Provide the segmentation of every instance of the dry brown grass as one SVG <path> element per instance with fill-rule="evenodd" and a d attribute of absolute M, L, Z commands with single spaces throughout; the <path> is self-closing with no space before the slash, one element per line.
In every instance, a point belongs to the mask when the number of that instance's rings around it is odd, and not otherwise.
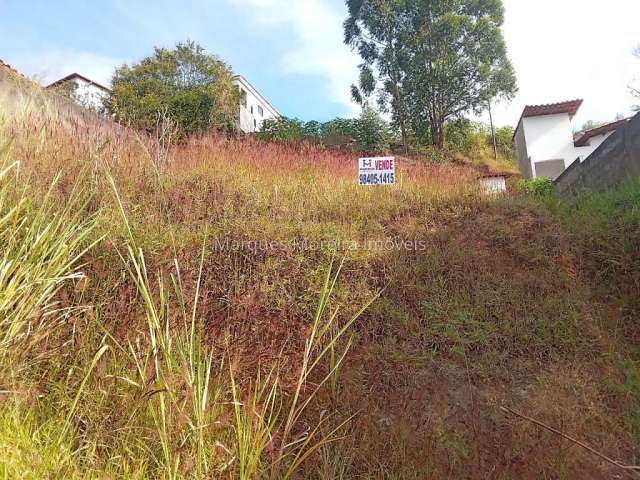
<path fill-rule="evenodd" d="M 118 254 L 126 247 L 127 237 L 107 176 L 112 175 L 131 226 L 133 240 L 143 249 L 152 286 L 161 275 L 167 279 L 176 258 L 182 271 L 184 297 L 198 299 L 198 315 L 215 364 L 230 353 L 236 361 L 239 383 L 278 359 L 284 391 L 295 391 L 297 371 L 328 261 L 337 254 L 348 258 L 329 307 L 342 306 L 337 323 L 346 321 L 381 288 L 381 296 L 356 323 L 353 347 L 334 387 L 322 391 L 305 415 L 304 425 L 313 425 L 328 411 L 343 419 L 357 413 L 343 442 L 326 446 L 304 464 L 300 478 L 598 478 L 619 473 L 563 440 L 501 412 L 500 405 L 512 406 L 579 437 L 611 456 L 632 463 L 638 454 L 632 426 L 622 407 L 628 404 L 629 391 L 612 388 L 612 382 L 624 383 L 612 352 L 619 347 L 608 336 L 572 240 L 556 219 L 543 208 L 517 198 L 487 199 L 475 190 L 476 169 L 457 163 L 401 162 L 398 186 L 382 189 L 357 188 L 354 157 L 341 152 L 205 136 L 165 152 L 151 140 L 113 124 L 65 121 L 27 110 L 0 123 L 0 140 L 11 140 L 11 157 L 21 162 L 21 179 L 34 194 L 34 204 L 53 176 L 63 173 L 55 195 L 62 206 L 78 181 L 91 199 L 85 208 L 98 219 L 95 235 L 107 237 L 85 257 L 86 284 L 65 290 L 61 298 L 69 305 L 90 305 L 89 318 L 77 318 L 58 360 L 80 368 L 88 363 L 76 350 L 104 334 L 96 326 L 96 318 L 120 342 L 136 337 L 145 324 L 141 299 Z M 86 435 L 105 436 L 122 412 L 96 403 L 79 402 L 77 425 Z M 95 468 L 107 470 L 101 452 L 96 446 Z M 206 251 L 198 290 L 197 280 L 203 241 Z M 222 413 L 219 424 L 229 428 L 233 419 Z M 247 242 L 237 248 L 221 248 L 227 242 Z M 26 413 L 5 410 L 5 420 Z M 153 285 L 150 295 L 157 299 L 161 289 Z M 107 390 L 103 379 L 92 387 Z M 50 396 L 51 384 L 39 387 Z M 265 446 L 265 460 L 274 451 Z"/>

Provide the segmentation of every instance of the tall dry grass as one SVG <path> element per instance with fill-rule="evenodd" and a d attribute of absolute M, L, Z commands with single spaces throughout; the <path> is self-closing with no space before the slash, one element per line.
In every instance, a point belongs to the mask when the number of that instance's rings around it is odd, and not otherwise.
<path fill-rule="evenodd" d="M 633 427 L 617 405 L 636 383 L 633 368 L 625 369 L 627 389 L 611 389 L 618 371 L 610 359 L 587 283 L 575 273 L 580 265 L 567 232 L 545 208 L 511 197 L 489 200 L 475 189 L 476 170 L 457 163 L 428 163 L 400 159 L 399 184 L 389 188 L 361 188 L 356 185 L 356 159 L 343 152 L 204 136 L 168 150 L 154 140 L 95 117 L 58 116 L 54 103 L 46 108 L 34 101 L 0 116 L 0 138 L 7 164 L 20 163 L 2 179 L 7 196 L 1 208 L 14 212 L 7 235 L 15 239 L 14 252 L 60 252 L 58 281 L 12 345 L 25 348 L 34 330 L 27 327 L 43 321 L 55 328 L 21 355 L 5 355 L 0 391 L 0 474 L 12 478 L 514 478 L 614 476 L 606 467 L 527 425 L 501 416 L 495 405 L 511 405 L 554 425 L 563 425 L 616 458 L 633 458 Z M 60 243 L 59 249 L 31 249 L 38 236 L 24 234 L 24 246 L 14 234 L 16 224 L 28 226 L 33 219 L 49 245 Z M 20 295 L 42 288 L 46 283 L 32 282 Z M 46 262 L 24 268 L 36 274 Z"/>
<path fill-rule="evenodd" d="M 125 251 L 118 254 L 137 290 L 147 329 L 119 340 L 98 317 L 87 318 L 80 339 L 59 330 L 69 316 L 55 302 L 64 286 L 82 278 L 75 265 L 100 239 L 88 244 L 94 224 L 91 218 L 82 219 L 83 204 L 75 200 L 82 195 L 74 191 L 66 208 L 57 213 L 48 196 L 32 215 L 23 207 L 29 200 L 29 186 L 20 187 L 16 196 L 9 173 L 17 166 L 13 163 L 0 174 L 1 237 L 7 247 L 2 262 L 1 303 L 3 313 L 1 355 L 3 394 L 9 397 L 0 410 L 0 429 L 16 429 L 13 417 L 22 419 L 17 432 L 5 432 L 0 448 L 6 455 L 0 465 L 4 477 L 47 477 L 82 478 L 98 473 L 125 478 L 207 478 L 220 475 L 245 479 L 266 477 L 291 478 L 311 455 L 327 443 L 333 442 L 349 419 L 341 419 L 327 431 L 322 427 L 331 424 L 325 416 L 310 431 L 301 425 L 302 415 L 326 382 L 335 375 L 349 348 L 349 342 L 319 384 L 310 386 L 312 377 L 329 352 L 333 352 L 367 305 L 345 323 L 337 326 L 337 311 L 325 312 L 340 272 L 329 267 L 320 295 L 307 346 L 300 359 L 294 397 L 288 400 L 280 381 L 278 363 L 271 364 L 265 377 L 259 369 L 253 381 L 236 372 L 231 350 L 222 357 L 229 366 L 214 364 L 214 355 L 204 338 L 198 303 L 205 250 L 203 246 L 195 294 L 192 299 L 186 298 L 177 259 L 167 280 L 159 273 L 153 286 L 143 252 L 136 242 L 113 178 L 109 178 L 127 235 Z M 76 358 L 76 366 L 59 365 L 54 355 Z M 47 433 L 29 446 L 20 442 L 21 435 L 38 437 L 42 431 Z M 46 371 L 49 376 L 30 383 L 35 372 Z M 28 401 L 34 391 L 41 392 L 34 405 Z M 221 418 L 233 416 L 236 421 L 225 423 Z M 36 455 L 40 461 L 32 463 L 26 458 Z M 44 342 L 55 334 L 58 342 Z M 266 455 L 268 446 L 278 453 Z"/>
<path fill-rule="evenodd" d="M 310 320 L 306 346 L 290 369 L 298 372 L 292 386 L 282 382 L 279 359 L 246 373 L 232 346 L 219 355 L 207 341 L 199 304 L 208 233 L 204 232 L 199 266 L 191 297 L 184 285 L 177 257 L 169 269 L 149 270 L 142 246 L 155 219 L 168 226 L 173 221 L 165 197 L 167 183 L 178 170 L 179 157 L 194 159 L 195 151 L 209 150 L 215 172 L 231 176 L 237 167 L 255 168 L 257 159 L 250 154 L 252 147 L 241 143 L 225 145 L 223 139 L 203 139 L 178 149 L 170 172 L 153 161 L 157 146 L 147 138 L 112 124 L 65 121 L 27 106 L 0 126 L 4 142 L 0 175 L 0 234 L 4 247 L 0 273 L 0 362 L 3 401 L 0 407 L 1 452 L 0 472 L 7 478 L 83 478 L 96 475 L 125 478 L 264 478 L 290 478 L 324 445 L 336 441 L 350 417 L 322 416 L 315 427 L 304 414 L 327 382 L 335 378 L 351 342 L 342 341 L 366 306 L 343 320 L 337 308 L 327 311 L 341 269 L 330 265 L 320 290 L 317 310 Z M 131 307 L 142 320 L 131 324 L 125 333 L 117 332 L 103 305 L 87 294 L 87 285 L 97 280 L 79 270 L 95 260 L 96 251 L 107 248 L 120 263 L 115 272 L 126 272 L 133 287 Z M 160 215 L 142 225 L 129 223 L 130 212 L 140 208 L 135 197 L 150 194 Z M 276 146 L 264 171 L 275 169 L 295 170 L 294 151 Z"/>

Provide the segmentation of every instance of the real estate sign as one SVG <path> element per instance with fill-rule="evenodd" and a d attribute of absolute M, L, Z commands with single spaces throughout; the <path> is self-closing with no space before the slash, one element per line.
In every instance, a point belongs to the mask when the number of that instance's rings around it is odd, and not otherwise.
<path fill-rule="evenodd" d="M 396 183 L 396 174 L 395 170 L 396 164 L 395 157 L 374 157 L 370 158 L 359 158 L 359 185 L 363 186 L 374 185 L 392 185 Z"/>

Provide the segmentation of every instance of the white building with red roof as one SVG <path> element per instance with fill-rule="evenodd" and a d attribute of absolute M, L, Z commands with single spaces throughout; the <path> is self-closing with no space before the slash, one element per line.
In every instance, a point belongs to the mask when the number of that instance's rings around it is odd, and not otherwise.
<path fill-rule="evenodd" d="M 571 101 L 551 104 L 526 106 L 522 114 L 514 135 L 514 139 L 517 156 L 521 172 L 524 178 L 532 178 L 547 177 L 555 180 L 558 176 L 576 160 L 583 161 L 601 145 L 604 140 L 628 120 L 622 120 L 605 125 L 583 132 L 578 139 L 574 138 L 572 121 L 582 104 L 582 100 Z"/>

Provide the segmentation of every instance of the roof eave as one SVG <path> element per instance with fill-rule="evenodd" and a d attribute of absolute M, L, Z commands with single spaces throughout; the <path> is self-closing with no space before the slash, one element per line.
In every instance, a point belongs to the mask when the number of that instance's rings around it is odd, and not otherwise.
<path fill-rule="evenodd" d="M 76 72 L 74 72 L 50 84 L 45 87 L 47 89 L 55 87 L 61 84 L 74 79 L 78 78 L 108 93 L 111 93 L 111 89 L 80 74 Z"/>
<path fill-rule="evenodd" d="M 259 92 L 257 88 L 250 83 L 242 74 L 237 74 L 232 77 L 233 80 L 238 80 L 242 83 L 244 83 L 253 90 L 264 103 L 271 109 L 273 114 L 278 117 L 283 117 L 276 108 Z"/>

